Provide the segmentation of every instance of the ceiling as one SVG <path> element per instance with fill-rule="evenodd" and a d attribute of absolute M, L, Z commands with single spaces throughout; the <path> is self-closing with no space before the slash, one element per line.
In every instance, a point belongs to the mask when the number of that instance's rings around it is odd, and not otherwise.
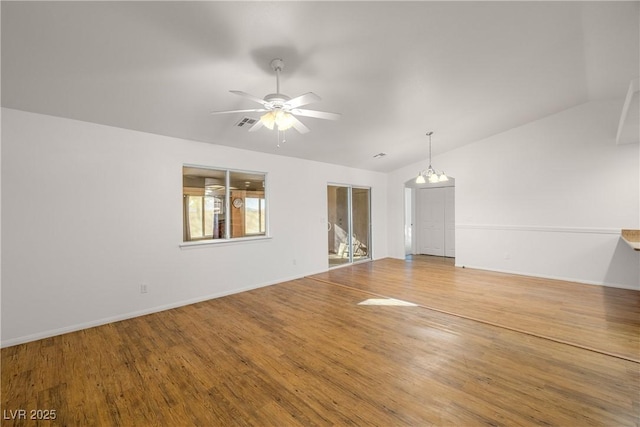
<path fill-rule="evenodd" d="M 269 2 L 2 2 L 2 106 L 152 133 L 385 172 L 427 158 L 427 131 L 433 130 L 433 155 L 467 144 L 591 100 L 618 98 L 623 102 L 630 81 L 639 75 L 639 2 Z M 251 133 L 235 126 L 243 114 L 210 116 L 209 111 L 252 108 L 258 105 L 228 92 L 236 89 L 261 97 L 275 91 L 275 76 L 268 63 L 278 56 L 286 62 L 281 77 L 281 92 L 293 97 L 312 90 L 323 100 L 306 108 L 342 113 L 340 122 L 300 118 L 312 131 L 304 136 L 288 130 L 285 143 L 277 148 L 276 133 L 265 129 Z M 373 158 L 382 151 L 387 156 Z"/>

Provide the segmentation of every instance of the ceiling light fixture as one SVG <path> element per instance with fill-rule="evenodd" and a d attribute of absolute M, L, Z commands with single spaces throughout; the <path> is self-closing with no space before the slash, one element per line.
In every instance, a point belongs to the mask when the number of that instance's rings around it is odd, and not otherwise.
<path fill-rule="evenodd" d="M 426 134 L 429 138 L 429 165 L 427 169 L 420 171 L 415 181 L 418 184 L 431 183 L 435 183 L 448 181 L 448 177 L 446 175 L 443 171 L 438 171 L 433 168 L 431 164 L 431 138 L 433 131 Z"/>
<path fill-rule="evenodd" d="M 275 127 L 280 131 L 284 131 L 291 128 L 294 123 L 294 119 L 292 115 L 280 109 L 275 109 L 268 112 L 261 116 L 260 120 L 264 126 L 271 130 Z"/>
<path fill-rule="evenodd" d="M 270 98 L 272 109 L 268 111 L 260 117 L 260 123 L 270 130 L 277 130 L 277 147 L 280 147 L 280 142 L 285 143 L 286 141 L 284 132 L 298 123 L 298 128 L 305 127 L 291 114 L 285 110 L 286 102 L 290 100 L 288 96 L 280 94 L 280 73 L 284 66 L 284 62 L 280 59 L 273 59 L 270 64 L 272 68 L 276 73 L 276 94 L 267 95 L 264 99 Z"/>
<path fill-rule="evenodd" d="M 293 99 L 284 94 L 280 93 L 280 74 L 284 67 L 284 61 L 278 57 L 269 62 L 276 75 L 276 93 L 268 94 L 262 99 L 242 91 L 233 90 L 230 92 L 261 104 L 262 108 L 219 111 L 210 112 L 214 115 L 234 113 L 264 113 L 259 120 L 250 118 L 244 119 L 236 126 L 242 126 L 249 123 L 248 121 L 252 120 L 249 132 L 254 132 L 263 127 L 277 131 L 278 144 L 286 142 L 284 138 L 284 132 L 292 128 L 304 135 L 311 130 L 299 120 L 297 116 L 309 117 L 319 119 L 336 120 L 340 118 L 340 114 L 300 108 L 309 104 L 320 101 L 320 97 L 312 92 L 308 92 Z"/>

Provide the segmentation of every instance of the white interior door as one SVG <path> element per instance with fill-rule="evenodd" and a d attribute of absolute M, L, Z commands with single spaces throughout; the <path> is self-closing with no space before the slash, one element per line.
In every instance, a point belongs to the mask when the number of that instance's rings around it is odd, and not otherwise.
<path fill-rule="evenodd" d="M 422 254 L 440 256 L 455 257 L 455 187 L 442 187 L 440 188 L 423 188 L 417 190 L 416 204 L 417 244 L 417 253 Z"/>
<path fill-rule="evenodd" d="M 431 189 L 419 189 L 417 201 L 418 225 L 418 252 L 421 254 L 441 256 L 445 256 L 445 188 L 433 188 Z"/>

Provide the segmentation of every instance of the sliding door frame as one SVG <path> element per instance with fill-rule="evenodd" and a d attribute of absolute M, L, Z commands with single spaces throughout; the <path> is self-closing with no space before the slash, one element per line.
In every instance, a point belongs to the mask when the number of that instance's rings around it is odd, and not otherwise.
<path fill-rule="evenodd" d="M 347 188 L 347 222 L 347 243 L 349 257 L 347 262 L 332 266 L 329 258 L 328 260 L 330 269 L 365 262 L 371 261 L 372 257 L 372 223 L 371 219 L 372 199 L 372 191 L 371 187 L 352 185 L 339 183 L 327 182 L 327 195 L 329 191 L 329 187 Z M 354 243 L 353 239 L 354 235 L 353 206 L 353 189 L 366 190 L 368 195 L 367 212 L 367 234 L 366 249 L 367 247 L 366 257 L 362 259 L 354 260 Z M 329 220 L 329 211 L 330 207 L 327 203 L 327 214 Z M 329 248 L 327 248 L 327 255 L 329 255 Z"/>

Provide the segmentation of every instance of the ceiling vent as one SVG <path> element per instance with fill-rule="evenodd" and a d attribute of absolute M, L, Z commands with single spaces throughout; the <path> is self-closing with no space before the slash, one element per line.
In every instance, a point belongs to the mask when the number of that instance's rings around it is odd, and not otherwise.
<path fill-rule="evenodd" d="M 256 119 L 244 116 L 239 122 L 237 122 L 235 126 L 241 128 L 249 128 L 259 120 L 257 119 Z"/>

